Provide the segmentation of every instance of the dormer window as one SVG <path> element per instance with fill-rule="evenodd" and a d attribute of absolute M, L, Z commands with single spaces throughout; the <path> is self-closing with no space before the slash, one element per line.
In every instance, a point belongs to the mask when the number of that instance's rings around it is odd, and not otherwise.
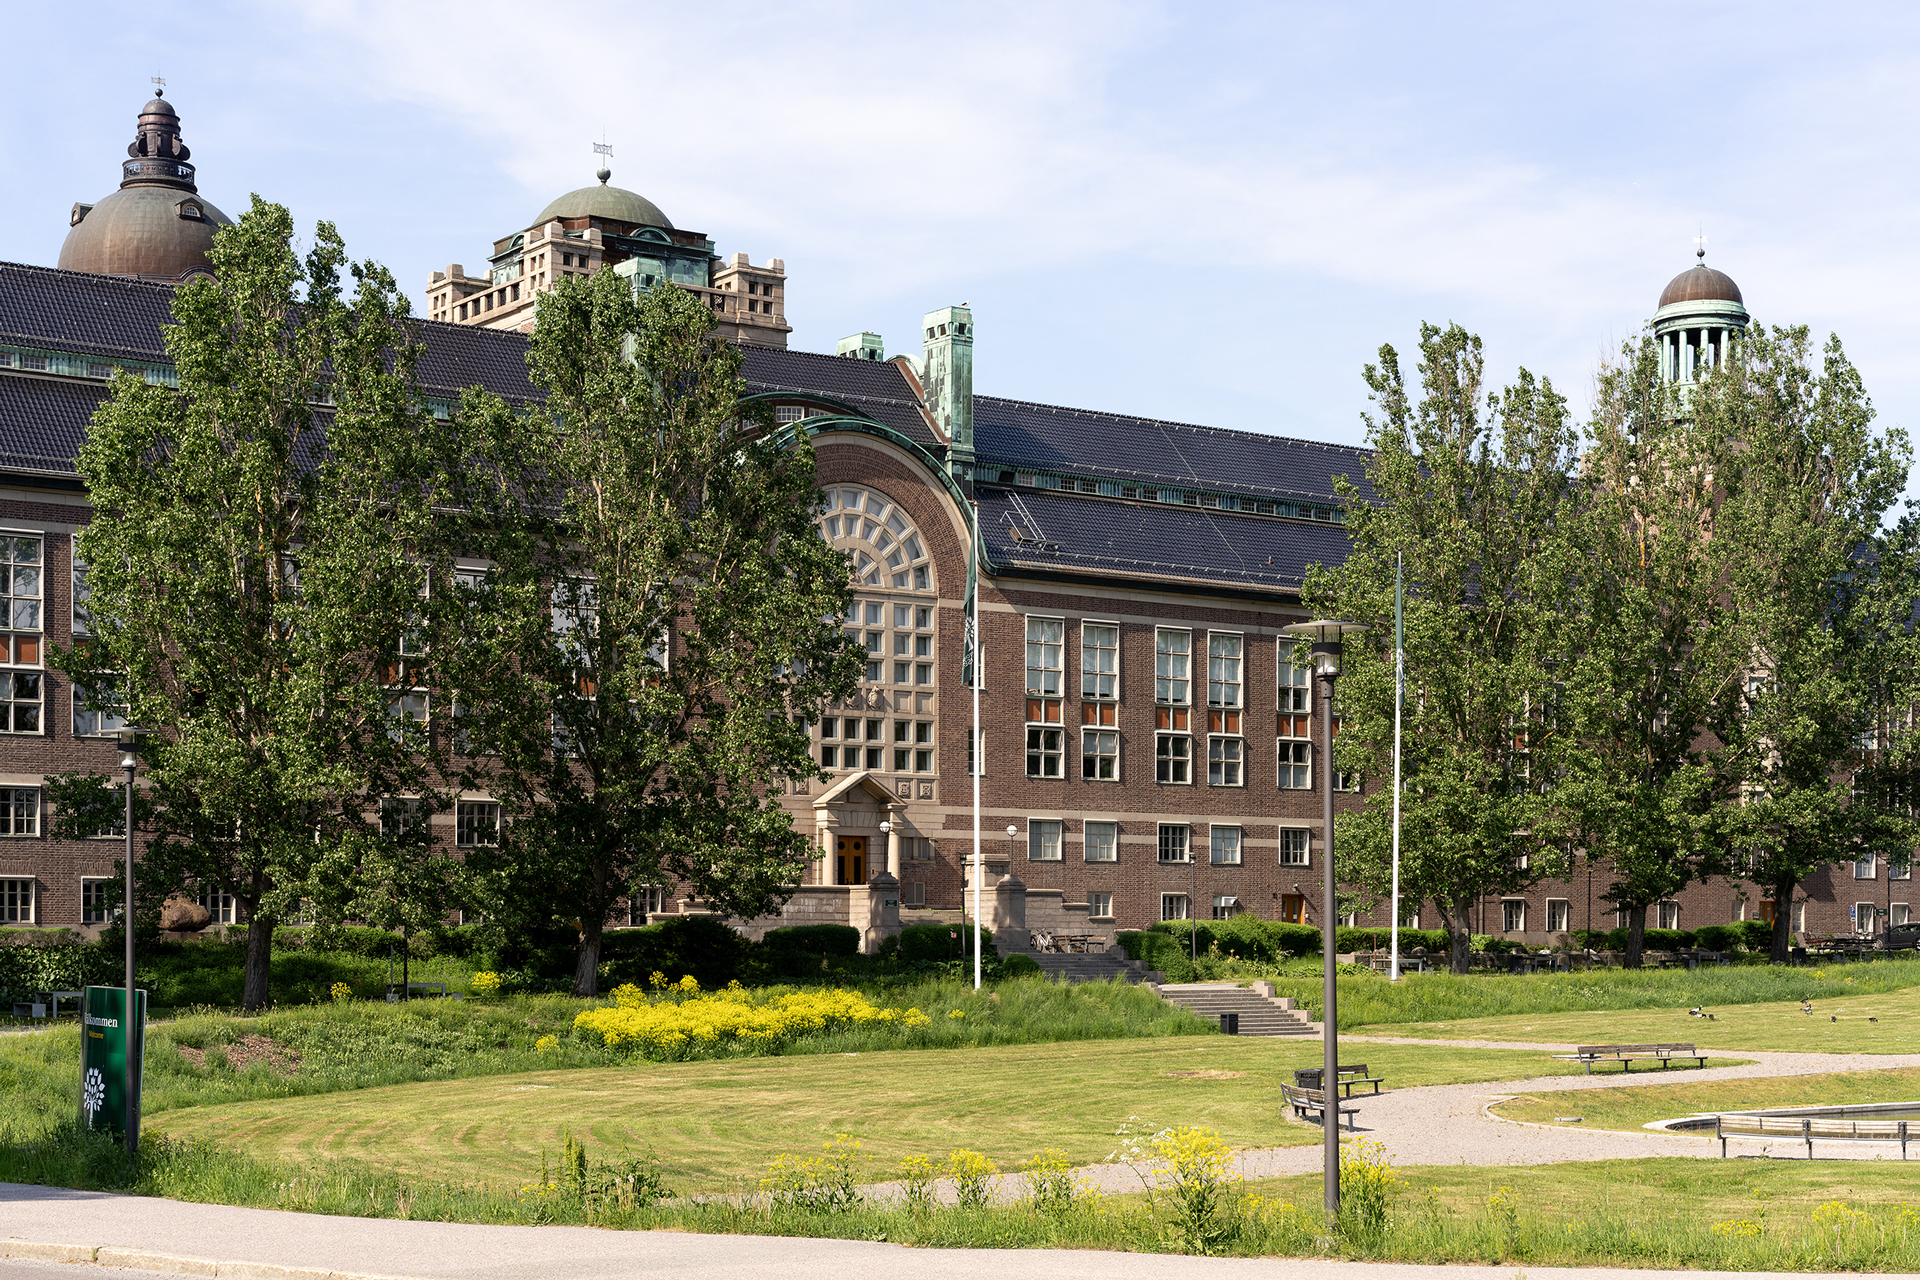
<path fill-rule="evenodd" d="M 176 206 L 177 214 L 180 219 L 194 221 L 205 221 L 204 212 L 199 202 L 191 200 L 181 200 Z"/>

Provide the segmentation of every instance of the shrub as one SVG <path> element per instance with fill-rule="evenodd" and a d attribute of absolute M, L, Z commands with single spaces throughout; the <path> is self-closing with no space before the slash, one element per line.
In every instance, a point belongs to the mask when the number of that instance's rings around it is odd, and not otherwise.
<path fill-rule="evenodd" d="M 811 956 L 850 956 L 859 954 L 862 937 L 861 931 L 850 926 L 827 924 L 781 927 L 767 931 L 762 940 L 762 946 L 774 952 L 799 952 Z"/>
<path fill-rule="evenodd" d="M 971 957 L 973 926 L 969 921 L 957 924 L 937 923 L 909 925 L 902 929 L 897 943 L 900 959 L 905 963 L 940 962 Z M 983 926 L 981 930 L 983 957 L 990 957 L 995 954 L 992 942 L 992 931 Z"/>
<path fill-rule="evenodd" d="M 1771 951 L 1774 928 L 1772 923 L 1760 920 L 1737 921 L 1732 927 L 1737 930 L 1744 946 L 1750 951 Z"/>
<path fill-rule="evenodd" d="M 653 972 L 693 976 L 705 989 L 719 988 L 738 977 L 751 947 L 743 937 L 715 916 L 690 915 L 639 928 L 611 931 L 602 937 L 602 978 L 609 984 L 644 984 Z"/>
<path fill-rule="evenodd" d="M 479 971 L 474 974 L 470 981 L 469 993 L 473 998 L 483 1000 L 495 998 L 501 993 L 502 981 L 498 974 L 492 971 Z"/>
<path fill-rule="evenodd" d="M 1029 977 L 1043 974 L 1045 970 L 1032 958 L 1024 954 L 1016 953 L 1005 958 L 1001 963 L 1001 975 L 1007 978 Z"/>

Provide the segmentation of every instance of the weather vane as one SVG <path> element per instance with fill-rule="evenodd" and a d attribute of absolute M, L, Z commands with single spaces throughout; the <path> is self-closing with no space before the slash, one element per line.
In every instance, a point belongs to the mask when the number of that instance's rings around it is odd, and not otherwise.
<path fill-rule="evenodd" d="M 166 81 L 164 77 L 158 76 L 150 77 L 150 82 L 156 86 L 156 96 L 163 97 Z"/>
<path fill-rule="evenodd" d="M 591 144 L 593 151 L 602 158 L 601 163 L 596 175 L 603 184 L 611 177 L 610 160 L 613 150 L 612 146 L 604 140 L 604 133 L 602 141 Z"/>
<path fill-rule="evenodd" d="M 1703 231 L 1693 239 L 1696 246 L 1696 256 L 1703 266 L 1706 249 L 1707 238 Z"/>

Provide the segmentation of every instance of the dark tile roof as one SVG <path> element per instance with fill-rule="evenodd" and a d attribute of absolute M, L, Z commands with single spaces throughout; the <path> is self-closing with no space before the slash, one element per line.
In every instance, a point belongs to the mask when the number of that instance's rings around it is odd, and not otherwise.
<path fill-rule="evenodd" d="M 73 474 L 75 456 L 86 435 L 93 413 L 108 394 L 107 384 L 68 379 L 14 375 L 0 375 L 0 468 Z"/>
<path fill-rule="evenodd" d="M 1332 475 L 1348 475 L 1364 496 L 1372 493 L 1365 477 L 1366 449 L 976 395 L 974 402 L 975 448 L 981 471 L 990 477 L 995 462 L 1012 469 L 1054 470 L 1130 484 L 1158 483 L 1274 498 L 1332 498 Z"/>
<path fill-rule="evenodd" d="M 990 560 L 1005 567 L 1208 583 L 1287 593 L 1297 590 L 1308 564 L 1343 562 L 1350 549 L 1344 526 L 1245 515 L 1180 506 L 1126 502 L 1047 491 L 1019 491 L 982 486 L 977 492 L 983 536 Z M 1034 530 L 1022 516 L 1021 506 L 1045 542 L 1026 540 Z M 1023 540 L 1017 543 L 1010 534 L 1015 526 L 1022 530 Z"/>
<path fill-rule="evenodd" d="M 891 361 L 872 361 L 748 345 L 743 347 L 743 373 L 752 393 L 784 391 L 811 392 L 848 403 L 931 450 L 939 442 L 927 425 L 906 375 Z"/>
<path fill-rule="evenodd" d="M 430 392 L 456 395 L 467 387 L 479 385 L 509 400 L 529 400 L 537 398 L 526 369 L 527 336 L 515 331 L 492 330 L 435 321 L 417 321 L 422 350 L 417 373 L 421 387 Z"/>

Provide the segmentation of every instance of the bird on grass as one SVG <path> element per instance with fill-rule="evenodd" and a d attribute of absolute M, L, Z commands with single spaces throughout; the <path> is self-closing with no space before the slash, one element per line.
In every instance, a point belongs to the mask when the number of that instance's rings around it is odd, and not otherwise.
<path fill-rule="evenodd" d="M 1704 1016 L 1709 1020 L 1717 1020 L 1716 1015 L 1709 1013 Z"/>
<path fill-rule="evenodd" d="M 1877 1016 L 1870 1016 L 1868 1020 L 1871 1023 L 1877 1023 Z"/>
<path fill-rule="evenodd" d="M 1803 1000 L 1802 1005 L 1802 1013 L 1809 1016 L 1812 1012 L 1812 1008 L 1810 1000 Z"/>
<path fill-rule="evenodd" d="M 1830 1022 L 1834 1022 L 1837 1023 L 1837 1016 L 1830 1015 Z"/>
<path fill-rule="evenodd" d="M 1700 1017 L 1704 1016 L 1701 1007 L 1693 1007 L 1686 1011 L 1692 1017 Z"/>

